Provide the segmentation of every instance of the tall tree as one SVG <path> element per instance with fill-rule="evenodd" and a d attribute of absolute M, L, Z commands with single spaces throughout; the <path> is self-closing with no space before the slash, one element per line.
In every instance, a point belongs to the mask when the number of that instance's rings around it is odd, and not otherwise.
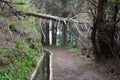
<path fill-rule="evenodd" d="M 108 12 L 107 13 L 108 9 L 107 11 L 108 6 L 107 6 L 109 2 L 108 0 L 98 0 L 98 4 L 96 17 L 95 18 L 93 22 L 93 26 L 91 36 L 92 43 L 94 48 L 94 52 L 97 59 L 103 58 L 107 58 L 114 57 L 114 54 L 117 54 L 115 50 L 115 37 L 114 39 L 116 32 L 117 27 L 116 24 L 116 17 L 118 13 L 118 7 L 117 3 L 119 2 L 112 2 L 114 6 L 114 10 L 112 15 L 114 17 L 110 18 L 111 17 L 107 18 L 107 16 L 111 16 L 110 14 L 107 14 Z"/>
<path fill-rule="evenodd" d="M 67 38 L 66 34 L 67 28 L 65 24 L 63 22 L 62 31 L 62 45 L 66 45 L 66 38 Z"/>
<path fill-rule="evenodd" d="M 61 0 L 62 5 L 64 9 L 64 10 L 62 12 L 62 17 L 67 17 L 69 14 L 69 12 L 65 10 L 66 8 L 67 9 L 68 0 Z M 66 34 L 67 28 L 65 24 L 63 22 L 62 31 L 62 45 L 66 45 Z"/>
<path fill-rule="evenodd" d="M 57 26 L 55 21 L 54 20 L 52 27 L 52 44 L 55 45 L 56 45 L 56 41 L 57 33 Z"/>
<path fill-rule="evenodd" d="M 50 23 L 46 22 L 46 30 L 45 34 L 46 34 L 45 44 L 48 45 L 50 44 L 49 33 L 49 24 Z"/>

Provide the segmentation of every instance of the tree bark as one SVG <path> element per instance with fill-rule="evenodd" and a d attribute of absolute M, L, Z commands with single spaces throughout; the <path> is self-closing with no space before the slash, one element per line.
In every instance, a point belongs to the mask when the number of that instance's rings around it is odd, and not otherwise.
<path fill-rule="evenodd" d="M 50 45 L 49 38 L 49 24 L 50 23 L 46 22 L 46 34 L 45 32 L 46 36 L 46 40 L 45 41 L 46 45 Z"/>
<path fill-rule="evenodd" d="M 67 28 L 65 24 L 63 24 L 62 29 L 62 45 L 66 45 L 66 34 Z"/>
<path fill-rule="evenodd" d="M 42 33 L 45 32 L 45 28 L 43 28 L 43 31 L 43 32 L 41 30 L 41 37 L 42 35 L 41 41 L 42 45 L 45 45 L 45 38 L 44 33 Z"/>
<path fill-rule="evenodd" d="M 80 24 L 84 23 L 88 23 L 89 25 L 89 22 L 81 20 L 74 19 L 70 18 L 65 18 L 57 16 L 47 15 L 48 14 L 35 13 L 28 12 L 26 13 L 22 13 L 25 14 L 27 16 L 31 16 L 45 19 L 52 20 L 53 20 L 57 21 L 55 20 L 60 21 L 66 23 L 67 22 L 80 23 Z M 18 13 L 20 13 L 19 10 Z"/>
<path fill-rule="evenodd" d="M 113 16 L 111 19 L 111 21 L 107 21 L 106 19 L 106 15 L 105 13 L 107 2 L 108 4 L 107 0 L 99 0 L 98 10 L 97 12 L 97 16 L 93 25 L 91 36 L 92 43 L 94 48 L 94 52 L 97 59 L 106 59 L 113 58 L 117 58 L 116 54 L 117 55 L 120 54 L 116 51 L 117 49 L 115 48 L 117 48 L 115 44 L 115 37 L 117 30 L 117 26 L 115 24 L 118 12 L 118 4 L 116 1 L 114 8 L 114 13 L 112 14 Z"/>
<path fill-rule="evenodd" d="M 52 29 L 52 44 L 55 45 L 56 45 L 56 41 L 57 33 L 57 27 L 55 26 L 55 22 L 53 22 Z"/>
<path fill-rule="evenodd" d="M 98 33 L 97 35 L 98 27 L 102 27 L 100 26 L 99 25 L 104 22 L 105 13 L 103 12 L 105 12 L 105 8 L 107 1 L 108 0 L 99 0 L 99 2 L 97 12 L 97 16 L 94 22 L 93 21 L 93 26 L 91 36 L 91 40 L 93 45 L 94 51 L 94 52 L 96 59 L 99 59 L 101 57 L 102 53 L 100 53 L 99 46 L 101 43 L 98 43 L 97 38 L 96 40 L 98 34 L 99 35 Z"/>

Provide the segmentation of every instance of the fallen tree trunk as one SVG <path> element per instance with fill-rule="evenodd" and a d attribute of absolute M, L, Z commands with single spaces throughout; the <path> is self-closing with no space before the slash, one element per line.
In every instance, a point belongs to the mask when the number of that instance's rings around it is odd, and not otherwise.
<path fill-rule="evenodd" d="M 48 14 L 34 13 L 29 12 L 27 13 L 23 13 L 28 16 L 32 16 L 40 18 L 49 19 L 60 21 L 65 23 L 66 25 L 66 22 L 70 22 L 82 24 L 84 23 L 88 23 L 89 25 L 89 22 L 75 19 L 69 18 L 64 18 L 62 17 L 49 15 Z"/>

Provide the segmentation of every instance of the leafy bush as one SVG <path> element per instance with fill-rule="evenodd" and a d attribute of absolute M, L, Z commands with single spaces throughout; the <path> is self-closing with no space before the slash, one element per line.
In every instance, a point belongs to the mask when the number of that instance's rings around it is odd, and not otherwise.
<path fill-rule="evenodd" d="M 23 11 L 24 12 L 29 12 L 27 11 L 32 12 L 37 12 L 38 10 L 32 2 L 31 4 L 31 0 L 21 0 L 23 1 L 17 0 L 12 0 L 15 2 L 19 2 L 17 3 L 22 2 L 26 4 L 24 5 L 15 5 L 16 8 Z"/>

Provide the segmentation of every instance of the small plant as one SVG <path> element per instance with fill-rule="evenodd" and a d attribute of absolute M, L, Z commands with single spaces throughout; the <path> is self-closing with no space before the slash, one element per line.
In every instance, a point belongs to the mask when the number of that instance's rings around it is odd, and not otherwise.
<path fill-rule="evenodd" d="M 7 50 L 3 48 L 4 47 L 0 45 L 0 54 L 5 53 L 6 53 Z"/>
<path fill-rule="evenodd" d="M 25 46 L 25 42 L 21 41 L 17 41 L 16 43 L 16 47 L 20 49 L 23 49 Z"/>
<path fill-rule="evenodd" d="M 9 29 L 13 32 L 17 32 L 17 26 L 15 25 L 18 25 L 14 22 L 9 22 Z"/>
<path fill-rule="evenodd" d="M 79 50 L 76 48 L 72 48 L 69 50 L 73 53 L 75 53 Z"/>

